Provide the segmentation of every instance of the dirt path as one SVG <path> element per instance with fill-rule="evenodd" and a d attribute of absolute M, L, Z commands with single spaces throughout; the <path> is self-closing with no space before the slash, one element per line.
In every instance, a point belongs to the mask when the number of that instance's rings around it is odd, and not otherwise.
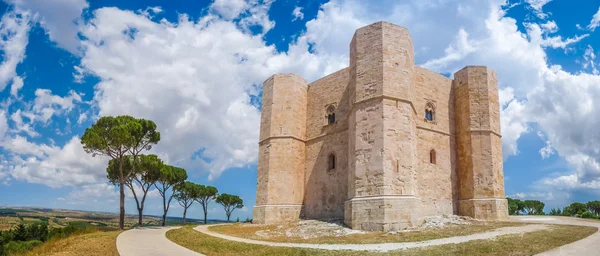
<path fill-rule="evenodd" d="M 117 237 L 117 248 L 121 256 L 143 256 L 147 255 L 158 256 L 166 255 L 191 256 L 198 256 L 203 254 L 197 253 L 178 245 L 166 238 L 165 234 L 169 230 L 179 228 L 177 227 L 150 227 L 148 228 L 142 228 L 129 230 L 122 233 Z"/>
<path fill-rule="evenodd" d="M 417 242 L 395 243 L 369 244 L 311 244 L 289 243 L 281 243 L 261 241 L 235 237 L 214 232 L 207 230 L 210 225 L 206 226 L 202 225 L 194 229 L 205 234 L 224 239 L 252 244 L 285 247 L 308 248 L 316 249 L 333 250 L 374 251 L 383 252 L 389 251 L 448 244 L 456 244 L 474 240 L 491 239 L 502 235 L 517 234 L 532 232 L 549 228 L 542 224 L 533 224 L 531 225 L 516 227 L 510 227 L 500 228 L 493 231 L 463 236 L 458 236 L 454 237 Z"/>
<path fill-rule="evenodd" d="M 538 254 L 538 256 L 548 256 L 571 255 L 576 255 L 580 256 L 589 255 L 600 255 L 600 232 L 596 232 L 590 236 L 581 240 Z M 511 220 L 533 223 L 556 224 L 570 225 L 587 226 L 600 228 L 600 221 L 568 217 L 548 216 L 516 216 L 511 218 Z"/>

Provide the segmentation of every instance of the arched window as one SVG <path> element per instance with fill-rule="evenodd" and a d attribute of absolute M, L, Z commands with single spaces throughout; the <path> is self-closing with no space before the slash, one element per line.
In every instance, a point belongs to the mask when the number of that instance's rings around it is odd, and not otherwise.
<path fill-rule="evenodd" d="M 327 108 L 326 113 L 327 111 L 327 124 L 331 124 L 335 123 L 336 119 L 335 112 L 335 106 L 331 105 Z"/>
<path fill-rule="evenodd" d="M 435 107 L 433 103 L 432 102 L 428 102 L 426 105 L 425 110 L 425 117 L 426 121 L 431 121 L 431 122 L 435 121 Z"/>
<path fill-rule="evenodd" d="M 336 167 L 336 160 L 335 153 L 334 155 L 333 153 L 329 155 L 328 160 L 328 170 L 334 170 Z"/>
<path fill-rule="evenodd" d="M 436 153 L 434 149 L 433 148 L 430 152 L 430 163 L 432 164 L 436 164 Z"/>

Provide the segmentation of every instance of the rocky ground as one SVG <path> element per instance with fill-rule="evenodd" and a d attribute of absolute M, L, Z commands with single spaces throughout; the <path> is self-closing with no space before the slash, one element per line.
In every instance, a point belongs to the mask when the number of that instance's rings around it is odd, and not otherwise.
<path fill-rule="evenodd" d="M 286 236 L 287 237 L 296 237 L 306 239 L 316 238 L 330 236 L 343 236 L 357 234 L 364 234 L 369 232 L 350 229 L 344 225 L 342 220 L 303 220 L 293 224 L 280 225 L 273 229 L 265 230 L 259 230 L 254 234 L 260 237 L 266 238 Z M 469 217 L 450 215 L 439 216 L 427 217 L 422 225 L 416 228 L 408 230 L 388 232 L 391 234 L 395 234 L 401 232 L 406 232 L 419 231 L 431 229 L 443 228 L 450 225 L 470 225 L 478 220 Z"/>

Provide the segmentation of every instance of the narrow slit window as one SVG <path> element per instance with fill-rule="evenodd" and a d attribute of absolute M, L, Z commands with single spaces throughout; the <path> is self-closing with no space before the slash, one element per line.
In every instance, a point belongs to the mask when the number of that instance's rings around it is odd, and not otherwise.
<path fill-rule="evenodd" d="M 328 170 L 334 170 L 336 167 L 336 158 L 334 154 L 330 154 L 328 158 Z"/>
<path fill-rule="evenodd" d="M 432 149 L 430 152 L 430 163 L 432 164 L 436 164 L 436 154 L 435 150 Z"/>
<path fill-rule="evenodd" d="M 327 124 L 331 124 L 335 123 L 336 119 L 335 111 L 335 107 L 333 106 L 329 106 L 327 109 Z"/>
<path fill-rule="evenodd" d="M 427 121 L 434 122 L 435 120 L 435 108 L 433 103 L 432 102 L 428 102 L 425 108 L 425 118 Z"/>
<path fill-rule="evenodd" d="M 433 115 L 432 111 L 428 110 L 426 112 L 426 119 L 429 121 L 433 121 Z"/>

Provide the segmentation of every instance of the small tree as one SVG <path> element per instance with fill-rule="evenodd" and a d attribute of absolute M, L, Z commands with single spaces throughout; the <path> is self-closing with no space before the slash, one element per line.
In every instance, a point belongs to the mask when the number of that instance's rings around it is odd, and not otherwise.
<path fill-rule="evenodd" d="M 85 151 L 95 156 L 100 155 L 107 156 L 114 160 L 116 160 L 119 166 L 118 181 L 120 193 L 120 209 L 119 228 L 124 230 L 125 206 L 124 184 L 131 174 L 123 170 L 123 162 L 122 160 L 129 150 L 134 141 L 130 129 L 129 123 L 133 117 L 125 116 L 118 116 L 116 117 L 106 116 L 100 118 L 91 127 L 86 129 L 81 139 L 81 143 Z"/>
<path fill-rule="evenodd" d="M 152 185 L 154 185 L 160 176 L 160 170 L 163 165 L 162 161 L 155 155 L 140 155 L 135 165 L 132 156 L 127 156 L 123 158 L 123 169 L 127 172 L 131 172 L 131 175 L 125 180 L 125 184 L 131 191 L 137 206 L 138 214 L 138 226 L 142 226 L 143 218 L 143 211 L 147 195 Z M 107 169 L 107 176 L 110 182 L 117 185 L 119 181 L 119 166 L 116 160 L 111 160 Z M 142 190 L 140 195 L 138 195 L 135 189 L 136 186 Z"/>
<path fill-rule="evenodd" d="M 587 210 L 587 208 L 586 204 L 581 203 L 577 202 L 575 202 L 570 205 L 564 208 L 563 213 L 568 216 L 571 216 L 580 215 Z"/>
<path fill-rule="evenodd" d="M 212 186 L 208 186 L 200 185 L 199 196 L 195 199 L 202 205 L 204 216 L 204 224 L 207 224 L 207 209 L 208 205 L 212 200 L 216 199 L 218 192 L 217 188 L 216 188 Z"/>
<path fill-rule="evenodd" d="M 186 219 L 187 209 L 192 205 L 196 198 L 199 194 L 200 186 L 192 182 L 186 181 L 186 182 L 178 185 L 174 187 L 174 197 L 184 209 L 183 216 L 183 224 L 186 225 Z"/>
<path fill-rule="evenodd" d="M 523 211 L 528 215 L 544 215 L 544 214 L 543 210 L 545 205 L 543 202 L 536 200 L 527 200 L 523 201 Z"/>
<path fill-rule="evenodd" d="M 166 226 L 166 218 L 174 193 L 167 195 L 169 189 L 182 183 L 187 179 L 187 172 L 181 168 L 168 165 L 164 165 L 160 170 L 160 174 L 159 178 L 155 184 L 155 186 L 159 193 L 162 197 L 163 201 L 163 207 L 162 226 Z"/>
<path fill-rule="evenodd" d="M 222 205 L 226 213 L 227 218 L 227 222 L 231 221 L 230 220 L 230 217 L 232 213 L 235 209 L 239 209 L 243 208 L 243 200 L 238 196 L 236 195 L 224 194 L 217 195 L 216 202 Z"/>
<path fill-rule="evenodd" d="M 555 216 L 561 216 L 562 214 L 561 209 L 559 208 L 552 208 L 550 212 L 550 215 Z"/>
<path fill-rule="evenodd" d="M 507 198 L 509 210 L 509 215 L 520 215 L 523 210 L 523 203 L 521 200 L 517 199 Z"/>
<path fill-rule="evenodd" d="M 600 213 L 600 201 L 591 201 L 586 204 L 586 205 L 589 211 L 593 213 L 595 215 L 599 215 Z"/>

